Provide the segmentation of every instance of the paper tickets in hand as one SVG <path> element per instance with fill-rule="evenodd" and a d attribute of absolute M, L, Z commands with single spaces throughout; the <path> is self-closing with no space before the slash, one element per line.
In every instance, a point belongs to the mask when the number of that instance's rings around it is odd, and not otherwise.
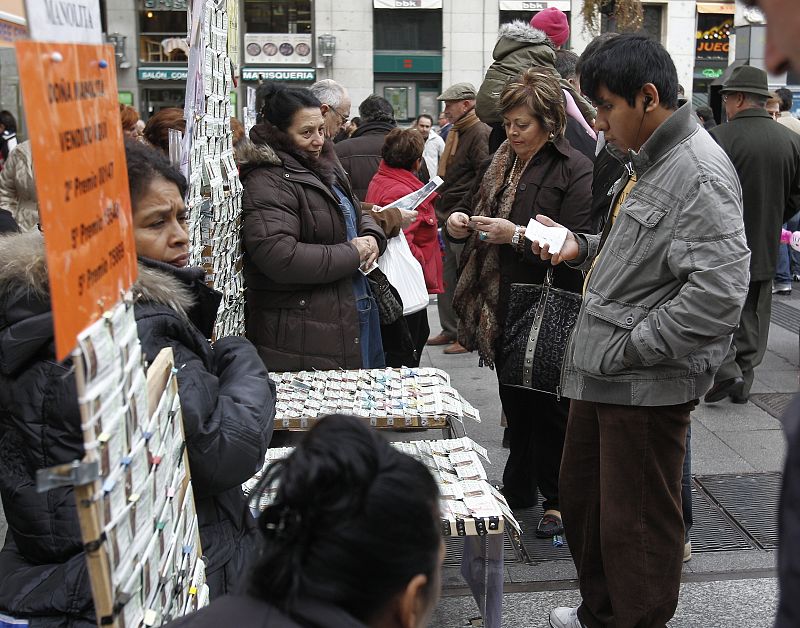
<path fill-rule="evenodd" d="M 532 242 L 536 241 L 541 246 L 548 244 L 550 254 L 554 255 L 560 252 L 563 246 L 569 232 L 565 227 L 551 227 L 543 224 L 532 218 L 527 225 L 524 237 Z"/>

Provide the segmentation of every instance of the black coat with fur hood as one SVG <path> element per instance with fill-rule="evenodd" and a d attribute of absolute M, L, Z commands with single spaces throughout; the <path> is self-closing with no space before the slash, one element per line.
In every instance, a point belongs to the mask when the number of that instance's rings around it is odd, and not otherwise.
<path fill-rule="evenodd" d="M 360 263 L 358 251 L 347 239 L 345 220 L 331 186 L 335 182 L 348 194 L 355 209 L 358 235 L 375 237 L 382 253 L 387 245 L 384 233 L 370 216 L 360 212 L 361 205 L 354 195 L 344 172 L 336 159 L 332 141 L 325 142 L 320 159 L 314 160 L 300 153 L 285 135 L 270 125 L 262 124 L 253 128 L 250 135 L 252 142 L 239 152 L 240 176 L 244 185 L 243 216 L 244 273 L 247 290 L 247 336 L 256 346 L 264 362 L 272 371 L 295 371 L 311 369 L 357 369 L 362 367 L 358 314 L 353 293 L 352 278 Z"/>
<path fill-rule="evenodd" d="M 36 626 L 94 626 L 94 614 L 72 489 L 55 489 L 42 494 L 35 491 L 35 470 L 82 458 L 83 446 L 74 380 L 70 362 L 57 363 L 54 358 L 53 325 L 42 236 L 36 231 L 0 238 L 0 492 L 9 529 L 0 557 L 0 612 L 17 617 L 36 617 Z M 274 420 L 274 389 L 252 344 L 241 338 L 223 338 L 212 348 L 206 339 L 213 323 L 220 296 L 202 284 L 202 270 L 177 268 L 140 259 L 135 315 L 143 353 L 149 362 L 166 346 L 172 346 L 179 369 L 178 382 L 203 551 L 209 561 L 209 583 L 213 596 L 231 590 L 255 544 L 254 529 L 240 486 L 263 462 Z"/>

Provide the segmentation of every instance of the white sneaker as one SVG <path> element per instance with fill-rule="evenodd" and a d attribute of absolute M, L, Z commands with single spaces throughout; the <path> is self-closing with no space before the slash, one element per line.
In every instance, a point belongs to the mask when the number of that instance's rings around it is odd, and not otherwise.
<path fill-rule="evenodd" d="M 691 541 L 687 541 L 684 546 L 683 562 L 685 563 L 691 560 L 692 556 L 692 548 Z"/>
<path fill-rule="evenodd" d="M 552 628 L 584 628 L 577 615 L 577 607 L 572 608 L 568 607 L 557 607 L 550 612 L 549 619 L 549 623 Z"/>

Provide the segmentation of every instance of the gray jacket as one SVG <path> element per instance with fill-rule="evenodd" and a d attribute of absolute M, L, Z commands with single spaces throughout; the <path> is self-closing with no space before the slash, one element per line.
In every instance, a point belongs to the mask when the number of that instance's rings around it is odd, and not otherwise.
<path fill-rule="evenodd" d="M 622 206 L 589 279 L 578 321 L 568 348 L 563 375 L 563 394 L 570 398 L 609 404 L 653 406 L 675 405 L 699 398 L 712 386 L 714 375 L 727 353 L 748 291 L 750 255 L 744 233 L 740 184 L 731 161 L 707 133 L 699 127 L 688 103 L 657 129 L 637 154 L 615 156 L 630 163 L 638 181 Z M 580 255 L 571 265 L 588 271 L 598 252 L 600 235 L 579 235 Z M 627 173 L 612 189 L 617 196 L 628 181 Z"/>

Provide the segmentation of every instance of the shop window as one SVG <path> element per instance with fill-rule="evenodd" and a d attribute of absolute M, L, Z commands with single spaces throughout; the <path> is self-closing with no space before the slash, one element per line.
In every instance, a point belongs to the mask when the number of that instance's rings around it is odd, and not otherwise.
<path fill-rule="evenodd" d="M 311 4 L 310 0 L 269 1 L 265 0 L 244 0 L 244 41 L 244 64 L 310 64 L 312 60 L 312 31 Z"/>
<path fill-rule="evenodd" d="M 442 49 L 442 10 L 416 10 L 374 9 L 374 49 L 386 51 L 435 51 L 440 53 Z"/>
<path fill-rule="evenodd" d="M 145 0 L 144 6 L 139 12 L 139 58 L 141 63 L 187 63 L 189 47 L 186 37 L 188 32 L 186 4 L 185 0 Z"/>
<path fill-rule="evenodd" d="M 244 0 L 244 10 L 245 32 L 252 33 L 289 33 L 293 34 L 302 33 L 310 34 L 312 30 L 311 9 L 311 0 L 291 0 L 280 2 L 276 2 L 265 0 Z"/>
<path fill-rule="evenodd" d="M 663 16 L 663 9 L 664 5 L 658 4 L 643 4 L 643 24 L 636 32 L 642 33 L 659 42 L 663 43 L 663 32 L 662 28 Z M 601 32 L 607 32 L 609 29 L 607 16 L 601 15 Z M 617 29 L 621 32 L 630 32 L 622 29 Z"/>

